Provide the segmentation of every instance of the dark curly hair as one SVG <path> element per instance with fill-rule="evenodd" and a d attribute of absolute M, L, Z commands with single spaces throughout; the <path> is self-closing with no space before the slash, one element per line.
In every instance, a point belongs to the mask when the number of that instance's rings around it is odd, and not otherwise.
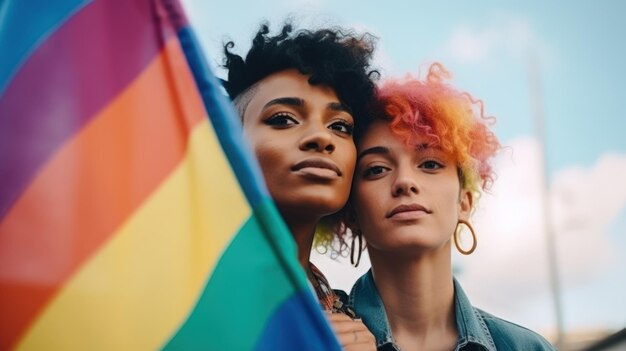
<path fill-rule="evenodd" d="M 332 88 L 340 100 L 350 109 L 355 120 L 355 138 L 359 137 L 361 130 L 359 120 L 368 117 L 368 105 L 373 99 L 376 81 L 379 77 L 379 72 L 370 68 L 370 63 L 374 50 L 376 37 L 367 33 L 358 35 L 350 31 L 338 28 L 294 31 L 292 23 L 286 22 L 279 34 L 271 37 L 267 22 L 261 25 L 252 42 L 252 46 L 244 59 L 230 51 L 235 45 L 231 40 L 224 44 L 224 66 L 228 71 L 228 79 L 222 82 L 231 99 L 237 103 L 241 116 L 251 97 L 242 99 L 246 92 L 258 82 L 271 74 L 289 69 L 296 69 L 303 74 L 310 76 L 308 82 L 313 85 L 324 85 Z"/>
<path fill-rule="evenodd" d="M 245 110 L 255 91 L 255 84 L 271 74 L 290 69 L 297 69 L 300 73 L 309 76 L 308 82 L 313 85 L 324 85 L 333 89 L 342 103 L 350 109 L 355 122 L 353 137 L 357 142 L 370 118 L 370 105 L 374 100 L 376 82 L 380 76 L 379 72 L 371 68 L 370 64 L 375 47 L 376 37 L 368 33 L 359 34 L 340 28 L 329 28 L 313 30 L 294 30 L 293 26 L 288 20 L 283 26 L 279 34 L 271 36 L 267 22 L 261 25 L 252 42 L 252 46 L 244 59 L 230 50 L 236 45 L 231 41 L 224 44 L 224 67 L 228 72 L 228 79 L 222 82 L 231 99 L 235 102 L 240 115 L 243 117 Z M 336 214 L 322 218 L 316 229 L 315 246 L 329 248 L 334 255 L 341 254 L 347 247 L 345 240 L 345 227 L 342 220 L 345 211 L 341 210 Z"/>

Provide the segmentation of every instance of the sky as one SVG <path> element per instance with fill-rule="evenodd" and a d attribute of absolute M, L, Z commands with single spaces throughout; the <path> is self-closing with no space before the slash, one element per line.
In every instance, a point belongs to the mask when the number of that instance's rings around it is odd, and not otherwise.
<path fill-rule="evenodd" d="M 199 0 L 182 0 L 210 63 L 218 76 L 223 76 L 221 44 L 230 39 L 236 43 L 235 51 L 244 55 L 261 21 L 268 20 L 274 32 L 288 16 L 304 27 L 338 25 L 372 33 L 378 37 L 375 65 L 385 78 L 420 74 L 431 62 L 442 62 L 453 74 L 453 84 L 485 102 L 486 114 L 496 116 L 495 132 L 505 147 L 495 162 L 497 178 L 491 191 L 483 195 L 472 220 L 479 240 L 477 252 L 467 257 L 455 256 L 456 273 L 473 304 L 492 313 L 544 333 L 552 331 L 555 324 L 553 301 L 549 284 L 543 198 L 549 206 L 551 228 L 555 238 L 564 325 L 567 332 L 592 329 L 616 330 L 626 327 L 626 257 L 626 251 L 626 142 L 623 135 L 626 130 L 626 108 L 623 85 L 626 80 L 626 47 L 624 43 L 626 3 L 618 1 L 521 2 L 511 3 L 492 1 L 454 2 L 450 1 L 406 2 L 391 0 L 369 5 L 364 1 L 295 0 L 268 0 L 264 2 L 233 0 L 218 3 Z M 334 286 L 347 290 L 367 268 L 367 262 L 355 270 L 344 260 L 334 261 L 325 256 L 313 255 L 315 260 Z M 536 115 L 542 116 L 546 139 L 536 138 Z"/>

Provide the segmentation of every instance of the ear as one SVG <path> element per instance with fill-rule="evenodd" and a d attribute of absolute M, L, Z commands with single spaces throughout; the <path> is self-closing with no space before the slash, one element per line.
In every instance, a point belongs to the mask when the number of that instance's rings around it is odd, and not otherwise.
<path fill-rule="evenodd" d="M 464 189 L 462 189 L 460 193 L 459 203 L 458 208 L 459 218 L 466 221 L 470 221 L 469 220 L 473 206 L 473 195 L 471 191 Z"/>

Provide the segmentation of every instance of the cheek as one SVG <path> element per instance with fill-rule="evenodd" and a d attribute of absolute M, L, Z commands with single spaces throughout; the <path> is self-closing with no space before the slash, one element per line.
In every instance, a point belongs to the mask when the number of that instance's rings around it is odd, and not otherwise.
<path fill-rule="evenodd" d="M 439 187 L 439 192 L 431 194 L 433 199 L 438 199 L 437 204 L 437 212 L 441 214 L 440 220 L 443 222 L 442 225 L 447 225 L 448 222 L 456 225 L 456 221 L 458 220 L 459 214 L 460 205 L 459 200 L 459 186 L 449 186 L 447 187 Z"/>
<path fill-rule="evenodd" d="M 356 147 L 352 141 L 347 141 L 343 142 L 338 142 L 337 147 L 335 153 L 336 154 L 333 158 L 335 162 L 341 163 L 339 166 L 344 172 L 346 176 L 346 180 L 348 180 L 351 184 L 352 182 L 356 165 Z"/>
<path fill-rule="evenodd" d="M 272 175 L 280 169 L 280 165 L 282 164 L 283 154 L 278 148 L 273 147 L 268 143 L 258 143 L 254 148 L 254 152 L 256 157 L 258 161 L 266 181 L 271 182 L 273 179 Z"/>
<path fill-rule="evenodd" d="M 272 175 L 284 157 L 284 148 L 281 148 L 278 144 L 279 138 L 272 139 L 271 136 L 259 127 L 255 128 L 252 126 L 244 126 L 244 136 L 255 156 L 256 157 L 266 181 L 271 182 L 273 177 Z"/>
<path fill-rule="evenodd" d="M 380 217 L 382 199 L 380 196 L 381 191 L 373 188 L 364 183 L 356 182 L 354 185 L 354 189 L 353 202 L 356 204 L 355 209 L 357 220 L 361 226 L 370 227 L 380 221 L 375 220 Z"/>
<path fill-rule="evenodd" d="M 345 180 L 346 184 L 347 182 L 348 192 L 353 187 L 353 183 L 355 168 L 355 162 L 348 162 L 344 168 Z"/>

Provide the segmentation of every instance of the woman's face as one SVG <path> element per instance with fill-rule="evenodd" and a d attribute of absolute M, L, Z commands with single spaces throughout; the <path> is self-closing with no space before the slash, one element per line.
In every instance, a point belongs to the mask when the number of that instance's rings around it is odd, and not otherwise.
<path fill-rule="evenodd" d="M 366 239 L 371 250 L 416 252 L 415 249 L 437 249 L 447 244 L 456 227 L 458 219 L 469 219 L 472 199 L 469 191 L 461 191 L 455 162 L 438 148 L 429 148 L 426 143 L 414 149 L 408 146 L 391 133 L 388 122 L 376 120 L 367 131 L 358 148 L 359 158 L 355 174 L 352 199 L 352 204 L 356 214 L 356 221 Z"/>
<path fill-rule="evenodd" d="M 356 160 L 356 149 L 352 136 L 354 120 L 346 108 L 339 100 L 334 90 L 329 87 L 309 84 L 307 76 L 301 74 L 296 70 L 285 70 L 268 76 L 256 85 L 254 95 L 249 102 L 243 116 L 244 135 L 252 147 L 258 159 L 270 193 L 283 215 L 323 216 L 340 210 L 346 203 L 349 193 Z"/>

